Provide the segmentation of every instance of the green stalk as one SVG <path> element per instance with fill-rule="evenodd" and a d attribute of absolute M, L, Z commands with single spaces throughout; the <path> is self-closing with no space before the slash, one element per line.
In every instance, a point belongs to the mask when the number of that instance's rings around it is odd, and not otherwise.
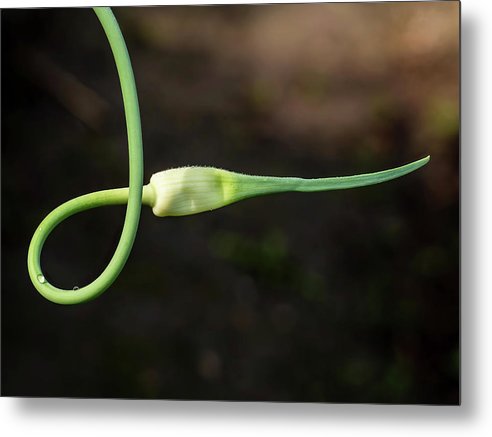
<path fill-rule="evenodd" d="M 118 24 L 110 8 L 95 7 L 94 10 L 105 32 L 111 47 L 117 68 L 121 86 L 126 118 L 129 153 L 129 189 L 121 189 L 109 190 L 82 196 L 65 203 L 57 208 L 46 217 L 36 230 L 31 241 L 28 254 L 28 269 L 31 280 L 36 288 L 44 297 L 53 302 L 61 304 L 74 304 L 90 300 L 100 295 L 113 283 L 123 268 L 131 251 L 135 238 L 139 222 L 142 199 L 143 177 L 143 154 L 141 128 L 138 99 L 132 67 L 126 45 Z M 76 291 L 60 289 L 50 284 L 43 274 L 40 263 L 40 257 L 43 245 L 51 231 L 62 221 L 75 213 L 102 205 L 121 204 L 128 203 L 123 229 L 118 245 L 112 258 L 108 265 L 98 278 L 88 285 L 81 288 Z"/>

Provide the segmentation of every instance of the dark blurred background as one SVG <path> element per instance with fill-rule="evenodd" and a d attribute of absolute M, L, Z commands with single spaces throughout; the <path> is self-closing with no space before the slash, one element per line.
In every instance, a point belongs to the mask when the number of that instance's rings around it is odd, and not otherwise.
<path fill-rule="evenodd" d="M 189 217 L 158 219 L 145 207 L 134 249 L 122 274 L 107 292 L 89 304 L 58 306 L 42 298 L 29 281 L 26 264 L 28 244 L 37 225 L 53 208 L 73 197 L 93 191 L 127 185 L 128 167 L 126 134 L 118 78 L 107 40 L 94 13 L 89 9 L 3 10 L 2 23 L 2 394 L 9 396 L 52 396 L 285 401 L 456 404 L 459 400 L 459 4 L 455 2 L 194 7 L 115 8 L 133 63 L 141 106 L 146 182 L 154 172 L 181 165 L 211 165 L 245 173 L 310 177 L 346 175 L 382 170 L 432 154 L 431 164 L 408 176 L 382 185 L 337 192 L 277 195 L 248 200 L 213 212 Z M 102 271 L 116 247 L 124 217 L 124 207 L 108 207 L 77 215 L 58 227 L 46 242 L 42 263 L 48 281 L 67 289 L 89 283 Z"/>

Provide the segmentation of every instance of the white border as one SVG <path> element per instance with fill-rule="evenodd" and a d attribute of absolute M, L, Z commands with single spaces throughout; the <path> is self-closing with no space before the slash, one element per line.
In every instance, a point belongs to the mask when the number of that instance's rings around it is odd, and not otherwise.
<path fill-rule="evenodd" d="M 294 404 L 194 402 L 98 400 L 28 399 L 0 399 L 0 429 L 6 435 L 87 436 L 94 433 L 107 435 L 130 436 L 154 433 L 174 435 L 218 436 L 233 436 L 270 435 L 293 436 L 302 433 L 314 436 L 331 434 L 335 436 L 414 436 L 418 434 L 431 435 L 462 436 L 465 432 L 473 436 L 489 435 L 492 426 L 491 413 L 492 386 L 491 382 L 492 282 L 490 272 L 492 238 L 491 215 L 492 172 L 488 169 L 491 163 L 492 145 L 490 130 L 492 119 L 487 103 L 492 102 L 491 87 L 492 70 L 490 13 L 492 2 L 480 0 L 463 0 L 462 5 L 462 192 L 462 407 Z M 92 6 L 92 1 L 15 1 L 0 0 L 0 7 Z M 211 2 L 199 1 L 104 1 L 105 5 L 205 4 Z M 214 4 L 238 2 L 216 0 Z M 258 3 L 256 0 L 241 3 Z"/>

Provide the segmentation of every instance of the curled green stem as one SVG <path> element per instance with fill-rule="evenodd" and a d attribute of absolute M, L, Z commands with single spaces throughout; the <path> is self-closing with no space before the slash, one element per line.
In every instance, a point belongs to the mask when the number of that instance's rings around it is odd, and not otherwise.
<path fill-rule="evenodd" d="M 44 297 L 53 302 L 63 304 L 74 304 L 90 300 L 100 295 L 113 283 L 123 268 L 131 251 L 135 238 L 139 222 L 142 199 L 143 177 L 143 151 L 139 107 L 135 82 L 132 67 L 126 45 L 118 24 L 110 8 L 96 7 L 94 10 L 105 32 L 111 47 L 115 61 L 120 81 L 126 118 L 129 154 L 129 189 L 108 190 L 79 197 L 63 204 L 50 213 L 37 228 L 31 241 L 28 254 L 28 269 L 31 280 L 36 288 Z M 40 263 L 40 258 L 43 245 L 51 231 L 62 221 L 75 213 L 98 206 L 127 203 L 125 220 L 120 240 L 112 258 L 107 266 L 100 276 L 91 283 L 75 291 L 58 288 L 49 283 L 43 274 Z"/>

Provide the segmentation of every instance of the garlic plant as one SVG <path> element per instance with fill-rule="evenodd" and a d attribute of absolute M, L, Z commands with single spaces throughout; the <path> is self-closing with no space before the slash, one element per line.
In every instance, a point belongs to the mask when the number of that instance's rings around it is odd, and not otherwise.
<path fill-rule="evenodd" d="M 157 217 L 190 215 L 213 210 L 241 200 L 257 196 L 290 191 L 308 192 L 345 189 L 381 183 L 408 174 L 429 162 L 430 156 L 400 167 L 379 172 L 352 176 L 312 179 L 247 175 L 211 167 L 185 167 L 166 170 L 153 175 L 147 185 L 143 186 L 143 152 L 139 108 L 133 72 L 125 43 L 117 22 L 110 8 L 96 7 L 95 11 L 108 38 L 115 60 L 121 85 L 127 125 L 130 175 L 129 188 L 112 189 L 88 194 L 71 200 L 59 206 L 46 217 L 35 231 L 28 251 L 28 268 L 30 277 L 36 289 L 48 300 L 61 304 L 75 304 L 93 299 L 105 291 L 115 280 L 123 268 L 132 248 L 139 222 L 141 204 L 149 206 Z M 85 210 L 108 205 L 127 205 L 125 221 L 119 243 L 109 264 L 97 279 L 84 287 L 65 290 L 56 287 L 49 283 L 43 274 L 40 263 L 42 247 L 48 236 L 57 225 L 68 217 Z"/>

